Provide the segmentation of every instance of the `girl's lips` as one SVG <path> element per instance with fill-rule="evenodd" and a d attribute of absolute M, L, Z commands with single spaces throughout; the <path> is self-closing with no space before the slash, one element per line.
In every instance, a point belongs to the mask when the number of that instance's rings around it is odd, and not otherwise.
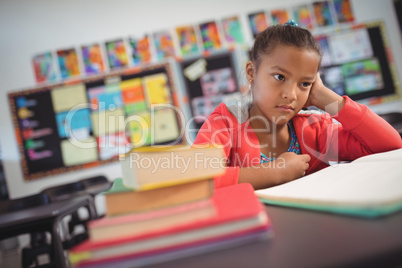
<path fill-rule="evenodd" d="M 294 110 L 293 106 L 287 105 L 281 105 L 276 107 L 278 108 L 278 109 L 285 112 L 292 112 Z"/>

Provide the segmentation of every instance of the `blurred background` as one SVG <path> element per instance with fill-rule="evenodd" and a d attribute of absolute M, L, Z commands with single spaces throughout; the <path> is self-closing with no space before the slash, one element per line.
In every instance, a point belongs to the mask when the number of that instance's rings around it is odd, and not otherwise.
<path fill-rule="evenodd" d="M 38 192 L 43 188 L 101 174 L 112 180 L 121 176 L 120 166 L 117 160 L 118 152 L 101 152 L 95 148 L 94 155 L 78 162 L 62 160 L 59 165 L 47 166 L 53 157 L 38 156 L 42 150 L 31 151 L 38 157 L 42 157 L 44 161 L 35 163 L 28 147 L 22 119 L 30 117 L 21 113 L 20 105 L 37 105 L 36 116 L 45 113 L 30 123 L 45 124 L 52 120 L 57 124 L 57 117 L 47 118 L 47 109 L 63 106 L 63 94 L 56 94 L 54 89 L 68 86 L 85 85 L 88 101 L 92 101 L 89 89 L 120 82 L 120 90 L 124 91 L 121 81 L 127 81 L 126 86 L 133 85 L 135 78 L 153 77 L 146 86 L 153 88 L 157 82 L 170 100 L 155 100 L 155 103 L 169 103 L 182 109 L 185 116 L 206 115 L 221 101 L 233 102 L 244 87 L 243 68 L 256 31 L 291 18 L 298 20 L 300 26 L 310 28 L 328 54 L 322 70 L 328 85 L 341 94 L 347 94 L 366 104 L 377 113 L 402 112 L 402 102 L 400 98 L 400 80 L 402 76 L 402 43 L 400 21 L 397 14 L 401 14 L 401 1 L 387 0 L 314 1 L 302 0 L 263 1 L 257 0 L 185 1 L 181 0 L 163 1 L 153 0 L 149 1 L 101 0 L 96 1 L 2 0 L 0 6 L 0 115 L 1 179 L 2 197 L 15 198 Z M 85 49 L 95 45 L 99 50 L 100 61 L 93 59 L 88 63 Z M 180 130 L 170 129 L 171 124 L 162 126 L 169 131 L 169 135 L 157 138 L 162 143 L 175 139 Z M 37 92 L 56 95 L 59 100 L 41 100 Z M 224 89 L 207 84 L 217 80 L 226 82 Z M 160 117 L 160 121 L 171 120 L 180 127 L 180 122 L 166 114 Z M 94 137 L 95 127 L 91 126 L 85 137 Z M 77 73 L 68 61 L 72 59 L 77 59 Z M 196 129 L 202 123 L 202 119 L 194 121 L 192 127 Z M 197 42 L 185 36 L 192 30 Z M 40 70 L 39 64 L 46 64 L 50 69 Z M 125 116 L 131 115 L 126 106 L 124 112 Z M 148 102 L 152 97 L 152 93 L 146 93 Z M 149 49 L 148 58 L 146 53 L 141 45 Z M 55 125 L 54 133 L 62 136 Z M 40 126 L 32 126 L 31 130 L 40 129 Z M 196 77 L 192 79 L 190 72 L 196 73 Z M 75 87 L 73 93 L 82 90 Z M 349 42 L 360 42 L 351 46 Z M 120 106 L 117 100 L 113 105 Z M 132 131 L 130 138 L 135 138 Z"/>

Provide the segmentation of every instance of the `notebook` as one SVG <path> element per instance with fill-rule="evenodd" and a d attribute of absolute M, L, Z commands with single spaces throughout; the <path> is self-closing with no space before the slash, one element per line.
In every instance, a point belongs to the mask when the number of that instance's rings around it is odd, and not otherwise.
<path fill-rule="evenodd" d="M 269 204 L 308 209 L 365 217 L 376 217 L 392 213 L 402 209 L 402 149 L 365 156 L 348 163 L 344 163 L 328 167 L 317 172 L 287 183 L 277 186 L 265 189 L 254 191 L 262 202 Z"/>

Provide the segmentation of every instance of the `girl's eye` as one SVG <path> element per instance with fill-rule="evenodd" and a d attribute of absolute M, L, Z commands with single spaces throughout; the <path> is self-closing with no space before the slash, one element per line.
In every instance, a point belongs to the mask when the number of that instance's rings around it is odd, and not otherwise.
<path fill-rule="evenodd" d="M 302 87 L 309 87 L 311 84 L 312 83 L 306 82 L 302 83 L 301 82 Z"/>
<path fill-rule="evenodd" d="M 285 79 L 286 78 L 282 75 L 280 74 L 276 74 L 275 73 L 274 78 L 279 81 L 284 81 Z"/>

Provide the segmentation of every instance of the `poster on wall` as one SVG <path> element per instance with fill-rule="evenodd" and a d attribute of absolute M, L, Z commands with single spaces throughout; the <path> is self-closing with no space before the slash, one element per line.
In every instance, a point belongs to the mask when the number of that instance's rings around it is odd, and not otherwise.
<path fill-rule="evenodd" d="M 172 37 L 169 31 L 161 31 L 153 34 L 153 36 L 155 45 L 157 60 L 162 60 L 168 57 L 174 57 L 175 55 L 175 50 Z"/>
<path fill-rule="evenodd" d="M 271 21 L 273 25 L 284 24 L 289 21 L 289 17 L 288 12 L 286 9 L 276 9 L 271 11 Z"/>
<path fill-rule="evenodd" d="M 338 34 L 333 34 L 328 38 L 330 53 L 334 63 L 339 64 L 358 60 L 368 58 L 373 56 L 373 51 L 369 35 L 368 30 L 363 28 L 347 32 L 343 32 Z"/>
<path fill-rule="evenodd" d="M 350 0 L 333 0 L 336 15 L 339 23 L 345 23 L 354 22 L 355 19 L 354 16 L 351 5 Z"/>
<path fill-rule="evenodd" d="M 342 66 L 332 66 L 322 70 L 320 73 L 321 77 L 322 80 L 325 81 L 325 85 L 332 90 L 337 93 L 337 94 L 342 96 L 345 95 L 345 85 L 344 78 L 342 72 Z"/>
<path fill-rule="evenodd" d="M 200 53 L 200 50 L 199 45 L 194 26 L 190 25 L 186 26 L 181 26 L 176 28 L 176 32 L 179 42 L 180 50 L 182 57 L 186 57 L 198 54 Z"/>
<path fill-rule="evenodd" d="M 224 35 L 224 39 L 229 46 L 231 46 L 235 44 L 244 44 L 245 41 L 244 38 L 241 24 L 238 16 L 233 16 L 226 18 L 222 19 L 221 23 L 222 25 Z"/>
<path fill-rule="evenodd" d="M 128 59 L 125 44 L 123 39 L 118 39 L 120 40 L 115 40 L 106 42 L 105 44 L 108 61 L 110 70 L 112 70 L 128 66 Z"/>
<path fill-rule="evenodd" d="M 212 21 L 213 22 L 208 22 L 200 24 L 199 26 L 201 34 L 203 45 L 204 51 L 211 51 L 216 50 L 221 48 L 221 41 L 219 31 L 216 22 Z"/>
<path fill-rule="evenodd" d="M 394 62 L 390 53 L 383 22 L 379 21 L 365 24 L 356 25 L 339 31 L 327 32 L 325 37 L 321 35 L 321 41 L 325 39 L 331 60 L 321 65 L 320 73 L 324 84 L 339 94 L 348 96 L 354 100 L 362 100 L 363 103 L 379 103 L 399 99 L 398 92 L 398 78 L 393 68 Z"/>
<path fill-rule="evenodd" d="M 328 38 L 330 38 L 326 35 L 318 35 L 320 36 L 315 36 L 315 38 L 320 45 L 323 54 L 321 62 L 321 66 L 325 67 L 326 66 L 332 65 L 333 59 L 332 61 L 331 51 L 330 51 Z"/>
<path fill-rule="evenodd" d="M 81 47 L 82 57 L 82 58 L 84 65 L 85 74 L 88 75 L 92 75 L 99 74 L 105 71 L 103 60 L 103 58 L 100 45 L 98 44 L 93 44 L 91 45 L 86 45 Z"/>
<path fill-rule="evenodd" d="M 223 51 L 210 56 L 197 57 L 181 62 L 181 67 L 182 73 L 185 83 L 187 93 L 189 97 L 189 102 L 196 130 L 200 128 L 202 124 L 206 119 L 220 103 L 224 102 L 228 105 L 235 104 L 240 100 L 240 92 L 239 85 L 237 80 L 235 64 L 232 52 Z"/>
<path fill-rule="evenodd" d="M 152 56 L 150 44 L 150 39 L 148 35 L 146 35 L 140 38 L 131 37 L 129 38 L 129 42 L 131 50 L 131 55 L 132 61 L 135 66 L 140 64 L 149 63 L 151 62 L 152 58 Z"/>
<path fill-rule="evenodd" d="M 248 15 L 249 22 L 251 29 L 252 35 L 253 33 L 253 38 L 255 38 L 257 34 L 261 32 L 267 28 L 268 26 L 268 21 L 265 12 L 261 11 L 259 12 L 253 13 Z"/>
<path fill-rule="evenodd" d="M 342 65 L 342 73 L 344 77 L 345 81 L 345 90 L 346 94 L 350 95 L 354 95 L 374 90 L 383 89 L 384 84 L 381 72 L 381 68 L 379 62 L 377 58 L 373 58 L 360 61 L 356 62 L 352 62 Z"/>
<path fill-rule="evenodd" d="M 53 57 L 51 52 L 45 52 L 47 53 L 39 54 L 33 57 L 32 62 L 34 70 L 35 77 L 37 83 L 51 83 L 56 81 L 57 79 L 56 72 L 54 64 Z"/>
<path fill-rule="evenodd" d="M 58 61 L 60 73 L 62 79 L 65 79 L 80 75 L 80 71 L 78 59 L 76 51 L 74 48 L 70 48 L 72 49 L 59 50 L 56 52 L 58 57 Z"/>
<path fill-rule="evenodd" d="M 134 147 L 172 143 L 183 143 L 180 119 L 176 110 L 178 106 L 175 87 L 172 81 L 172 66 L 168 64 L 160 64 L 139 68 L 122 70 L 118 72 L 90 77 L 72 82 L 62 83 L 9 93 L 9 101 L 21 157 L 21 165 L 25 180 L 32 180 L 76 170 L 93 167 L 117 161 L 119 156 Z"/>
<path fill-rule="evenodd" d="M 143 82 L 143 78 L 139 77 L 140 78 L 135 78 L 122 81 L 120 83 L 121 92 L 122 96 L 122 100 L 124 104 L 124 111 L 126 115 L 130 115 L 143 112 L 143 111 L 147 110 L 147 105 L 144 91 Z"/>
<path fill-rule="evenodd" d="M 331 1 L 321 1 L 319 2 L 313 2 L 313 6 L 315 18 L 317 26 L 330 26 L 334 25 L 334 20 L 332 14 L 330 5 Z"/>
<path fill-rule="evenodd" d="M 294 20 L 298 23 L 299 27 L 305 28 L 311 30 L 314 28 L 313 15 L 311 11 L 310 10 L 310 6 L 308 5 L 300 5 L 302 6 L 295 7 L 293 10 L 293 14 Z"/>

